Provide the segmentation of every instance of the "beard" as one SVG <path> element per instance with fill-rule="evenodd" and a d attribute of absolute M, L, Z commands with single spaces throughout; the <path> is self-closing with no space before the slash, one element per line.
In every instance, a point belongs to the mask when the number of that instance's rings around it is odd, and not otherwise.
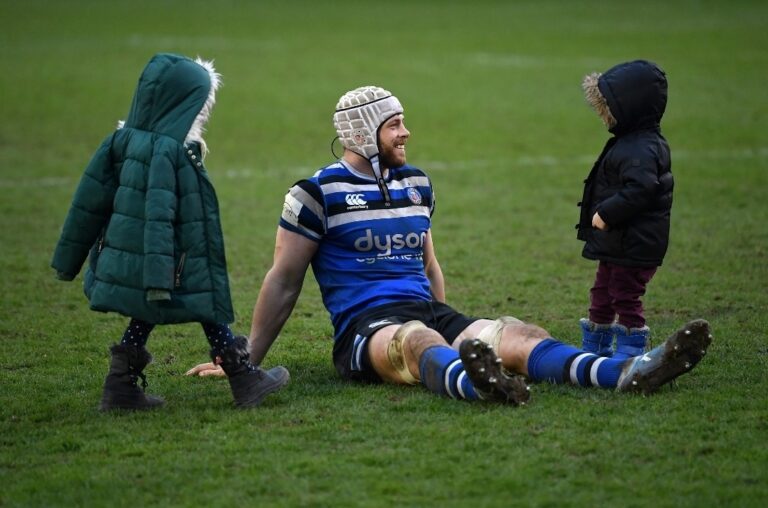
<path fill-rule="evenodd" d="M 396 168 L 402 166 L 406 163 L 406 155 L 393 147 L 381 147 L 379 157 L 382 166 L 388 168 Z"/>

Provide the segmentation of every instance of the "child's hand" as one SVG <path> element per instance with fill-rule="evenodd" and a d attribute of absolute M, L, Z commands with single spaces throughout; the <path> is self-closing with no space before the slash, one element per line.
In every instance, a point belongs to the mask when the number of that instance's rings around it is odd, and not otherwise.
<path fill-rule="evenodd" d="M 609 229 L 609 227 L 602 219 L 597 212 L 593 215 L 592 221 L 592 225 L 593 227 L 602 231 L 605 231 Z"/>

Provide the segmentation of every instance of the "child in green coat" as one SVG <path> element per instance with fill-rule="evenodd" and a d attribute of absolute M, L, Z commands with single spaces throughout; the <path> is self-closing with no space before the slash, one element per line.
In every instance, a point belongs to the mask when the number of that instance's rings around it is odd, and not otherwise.
<path fill-rule="evenodd" d="M 237 406 L 253 406 L 288 382 L 289 374 L 282 366 L 266 371 L 249 363 L 246 337 L 235 337 L 227 324 L 234 321 L 217 198 L 202 161 L 208 150 L 202 136 L 213 106 L 220 79 L 211 62 L 169 54 L 157 54 L 151 59 L 141 75 L 127 119 L 104 140 L 89 164 L 78 186 L 51 264 L 61 280 L 73 280 L 89 256 L 84 282 L 85 290 L 92 310 L 117 312 L 132 318 L 119 344 L 111 347 L 112 363 L 105 382 L 100 409 L 149 409 L 163 404 L 162 398 L 147 395 L 138 386 L 139 378 L 146 387 L 143 369 L 152 359 L 145 347 L 149 335 L 156 324 L 200 322 L 211 346 L 211 356 L 227 373 Z"/>

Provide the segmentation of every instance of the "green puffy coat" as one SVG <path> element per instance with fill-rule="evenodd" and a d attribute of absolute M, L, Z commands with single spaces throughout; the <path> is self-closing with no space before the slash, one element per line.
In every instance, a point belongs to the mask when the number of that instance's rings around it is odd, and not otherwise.
<path fill-rule="evenodd" d="M 210 63 L 169 54 L 158 54 L 149 61 L 139 81 L 129 114 L 123 126 L 106 138 L 89 163 L 77 189 L 51 263 L 61 280 L 72 280 L 78 273 L 90 252 L 90 256 L 84 279 L 85 293 L 93 310 L 116 312 L 152 323 L 206 322 L 231 323 L 233 315 L 217 198 L 202 161 L 205 146 L 201 135 L 214 101 L 219 79 Z"/>

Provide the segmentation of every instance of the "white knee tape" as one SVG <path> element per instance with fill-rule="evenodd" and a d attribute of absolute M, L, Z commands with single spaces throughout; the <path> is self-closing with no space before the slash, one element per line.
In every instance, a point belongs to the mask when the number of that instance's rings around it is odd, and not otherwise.
<path fill-rule="evenodd" d="M 387 352 L 388 359 L 393 368 L 397 371 L 403 382 L 410 384 L 417 384 L 418 380 L 412 375 L 408 368 L 404 350 L 404 345 L 409 336 L 413 331 L 427 328 L 425 324 L 419 321 L 415 320 L 404 323 L 393 336 L 388 345 Z"/>
<path fill-rule="evenodd" d="M 497 319 L 491 324 L 487 326 L 478 334 L 477 338 L 482 341 L 492 346 L 497 355 L 499 354 L 499 347 L 504 326 L 509 324 L 516 325 L 514 324 L 520 325 L 524 324 L 522 321 L 511 316 L 504 316 Z"/>

